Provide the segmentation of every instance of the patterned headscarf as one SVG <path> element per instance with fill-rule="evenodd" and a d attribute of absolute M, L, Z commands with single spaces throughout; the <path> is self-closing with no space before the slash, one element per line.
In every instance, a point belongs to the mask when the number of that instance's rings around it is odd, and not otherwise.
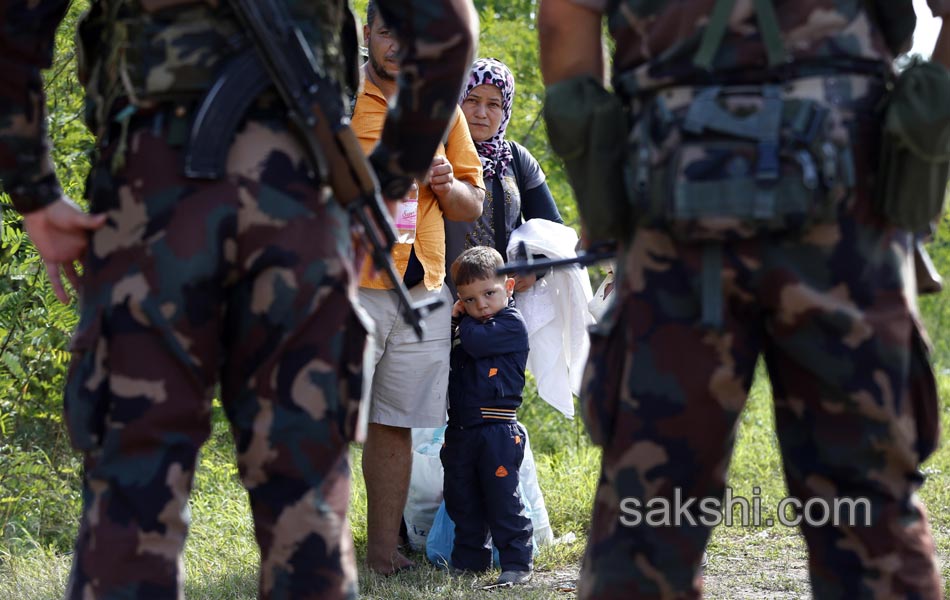
<path fill-rule="evenodd" d="M 491 58 L 479 58 L 472 65 L 469 77 L 459 101 L 460 105 L 465 100 L 472 90 L 480 85 L 486 84 L 495 85 L 501 91 L 503 115 L 498 132 L 486 142 L 474 142 L 483 167 L 483 175 L 487 179 L 504 172 L 506 166 L 514 159 L 509 146 L 505 141 L 505 132 L 511 117 L 515 86 L 513 75 L 507 66 L 499 60 Z"/>

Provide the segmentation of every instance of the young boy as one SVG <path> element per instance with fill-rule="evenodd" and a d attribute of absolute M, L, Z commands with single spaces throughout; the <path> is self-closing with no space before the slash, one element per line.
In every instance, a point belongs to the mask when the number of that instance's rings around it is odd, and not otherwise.
<path fill-rule="evenodd" d="M 458 571 L 485 571 L 491 566 L 492 554 L 488 538 L 489 531 L 499 554 L 502 572 L 496 584 L 522 584 L 530 579 L 532 567 L 532 527 L 520 495 L 518 474 L 524 455 L 525 430 L 517 421 L 516 409 L 521 405 L 528 349 L 527 329 L 520 311 L 509 305 L 515 283 L 514 279 L 496 275 L 495 270 L 504 264 L 501 255 L 493 248 L 481 246 L 464 251 L 452 264 L 451 273 L 459 298 L 453 308 L 453 322 L 459 320 L 453 342 L 449 383 L 448 426 L 441 458 L 444 469 L 444 496 L 447 512 L 455 524 L 455 539 L 451 557 L 452 567 Z"/>

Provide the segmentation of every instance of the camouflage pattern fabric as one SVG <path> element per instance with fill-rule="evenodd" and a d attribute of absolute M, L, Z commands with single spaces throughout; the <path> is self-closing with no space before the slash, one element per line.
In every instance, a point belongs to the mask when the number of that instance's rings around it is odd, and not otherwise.
<path fill-rule="evenodd" d="M 348 454 L 362 398 L 365 329 L 355 305 L 357 280 L 349 217 L 313 175 L 298 140 L 287 130 L 286 109 L 267 94 L 258 101 L 229 148 L 226 177 L 219 181 L 186 180 L 182 175 L 182 128 L 222 59 L 222 36 L 233 30 L 222 4 L 187 0 L 95 1 L 85 44 L 84 76 L 99 139 L 87 192 L 92 212 L 108 214 L 108 223 L 91 237 L 81 288 L 81 319 L 72 343 L 73 356 L 65 396 L 65 417 L 73 445 L 84 453 L 83 512 L 66 597 L 72 599 L 183 599 L 181 554 L 188 527 L 188 499 L 199 449 L 210 433 L 211 399 L 217 386 L 235 438 L 241 479 L 249 493 L 261 558 L 259 598 L 350 599 L 357 595 L 354 550 L 346 515 L 350 485 Z M 388 0 L 378 3 L 388 22 L 406 40 L 400 110 L 389 115 L 378 151 L 393 174 L 423 177 L 456 105 L 457 94 L 474 51 L 474 14 L 467 0 L 438 3 L 416 0 Z M 0 179 L 20 213 L 41 209 L 62 195 L 49 155 L 40 69 L 51 65 L 53 33 L 66 11 L 66 0 L 0 2 Z M 321 67 L 344 78 L 347 68 L 338 38 L 346 1 L 287 2 L 310 40 Z M 133 115 L 117 119 L 123 106 L 135 108 Z"/>
<path fill-rule="evenodd" d="M 796 78 L 776 87 L 727 86 L 721 87 L 673 86 L 662 89 L 636 108 L 637 127 L 629 138 L 628 161 L 638 181 L 628 180 L 628 195 L 638 224 L 667 227 L 677 239 L 693 241 L 742 239 L 762 235 L 763 230 L 779 233 L 799 231 L 813 223 L 835 219 L 835 207 L 847 196 L 854 181 L 852 149 L 842 114 L 877 87 L 876 97 L 880 96 L 880 79 L 857 75 Z M 648 191 L 640 195 L 638 188 L 641 184 Z M 870 113 L 875 106 L 864 107 Z"/>
<path fill-rule="evenodd" d="M 851 199 L 839 205 L 838 220 L 812 227 L 799 236 L 772 236 L 723 244 L 724 323 L 721 331 L 699 327 L 703 245 L 675 241 L 665 229 L 638 228 L 624 254 L 617 300 L 594 336 L 582 394 L 585 419 L 594 440 L 604 448 L 589 543 L 582 570 L 579 597 L 602 599 L 700 598 L 702 581 L 697 568 L 710 531 L 709 527 L 625 527 L 620 521 L 620 502 L 625 498 L 673 500 L 677 488 L 684 498 L 722 498 L 739 415 L 746 402 L 758 357 L 763 354 L 773 388 L 777 431 L 790 495 L 802 500 L 867 497 L 871 503 L 871 527 L 803 527 L 815 598 L 941 598 L 941 588 L 935 565 L 935 549 L 923 507 L 914 493 L 924 480 L 917 467 L 936 446 L 938 401 L 924 334 L 916 311 L 908 233 L 885 224 L 871 210 L 869 171 L 877 127 L 868 111 L 849 112 L 848 124 L 857 154 L 858 184 Z M 877 95 L 858 99 L 863 107 L 875 104 Z"/>
<path fill-rule="evenodd" d="M 894 52 L 881 25 L 872 20 L 866 9 L 870 5 L 880 5 L 888 19 L 886 29 L 897 31 L 895 46 L 902 48 L 909 42 L 914 23 L 912 0 L 773 0 L 786 48 L 791 60 L 790 68 L 798 75 L 821 74 L 840 64 L 856 65 L 864 64 L 866 68 L 880 70 L 883 62 L 891 58 Z M 631 72 L 642 90 L 652 89 L 673 83 L 698 83 L 713 79 L 709 74 L 696 68 L 693 61 L 705 25 L 716 0 L 693 0 L 674 2 L 657 2 L 645 0 L 571 0 L 606 13 L 609 31 L 616 41 L 613 66 L 616 73 Z M 730 20 L 730 26 L 714 64 L 716 70 L 729 72 L 731 76 L 752 81 L 761 80 L 766 62 L 766 52 L 757 29 L 753 0 L 736 1 Z"/>
<path fill-rule="evenodd" d="M 924 480 L 918 466 L 938 444 L 938 400 L 924 332 L 917 311 L 909 234 L 885 223 L 870 205 L 879 132 L 880 85 L 841 87 L 841 78 L 829 77 L 810 97 L 836 106 L 838 123 L 854 151 L 855 187 L 837 199 L 833 220 L 812 224 L 798 234 L 779 233 L 719 243 L 722 265 L 717 274 L 723 293 L 723 322 L 721 328 L 700 327 L 706 276 L 705 244 L 675 238 L 666 227 L 639 226 L 623 249 L 615 301 L 595 333 L 582 393 L 584 417 L 594 441 L 603 447 L 601 474 L 577 596 L 584 599 L 695 599 L 703 595 L 699 563 L 710 533 L 694 503 L 690 512 L 697 522 L 671 526 L 623 524 L 622 501 L 631 497 L 644 506 L 652 500 L 722 499 L 738 420 L 749 394 L 757 361 L 763 355 L 773 389 L 777 431 L 789 493 L 801 501 L 867 498 L 871 525 L 803 525 L 815 598 L 907 598 L 935 600 L 943 596 L 927 514 L 915 493 Z M 642 89 L 692 83 L 692 55 L 713 0 L 671 3 L 575 0 L 579 4 L 606 11 L 617 43 L 617 65 L 633 70 Z M 775 2 L 787 46 L 795 61 L 788 72 L 807 74 L 808 58 L 844 50 L 886 68 L 888 50 L 857 2 Z M 716 67 L 750 67 L 745 72 L 754 82 L 766 60 L 752 15 L 744 13 L 718 51 Z M 751 9 L 752 2 L 737 2 L 735 15 Z"/>
<path fill-rule="evenodd" d="M 235 436 L 241 480 L 249 491 L 262 562 L 259 591 L 262 598 L 339 598 L 355 596 L 355 563 L 346 512 L 349 495 L 348 445 L 360 400 L 364 333 L 351 308 L 355 285 L 347 214 L 307 176 L 303 153 L 279 121 L 249 122 L 238 135 L 230 153 L 227 180 L 201 184 L 181 178 L 179 151 L 166 143 L 165 132 L 141 127 L 132 132 L 124 170 L 118 176 L 102 165 L 92 172 L 91 209 L 109 214 L 109 223 L 92 237 L 83 283 L 81 318 L 72 346 L 74 355 L 65 396 L 65 416 L 74 445 L 85 453 L 84 508 L 67 598 L 177 598 L 182 580 L 179 562 L 188 522 L 186 506 L 198 450 L 210 432 L 211 397 L 220 378 L 220 396 Z"/>
<path fill-rule="evenodd" d="M 55 174 L 46 133 L 46 103 L 39 69 L 50 67 L 52 59 L 55 28 L 65 15 L 69 4 L 67 0 L 40 3 L 16 2 L 0 2 L 0 180 L 3 190 L 9 195 L 20 212 L 29 212 L 52 202 L 63 193 Z"/>
<path fill-rule="evenodd" d="M 235 49 L 236 21 L 225 3 L 194 0 L 94 0 L 79 35 L 80 77 L 87 90 L 87 119 L 94 133 L 103 135 L 118 106 L 129 104 L 148 111 L 163 101 L 194 102 L 214 83 L 217 69 Z M 474 14 L 469 0 L 426 2 L 422 0 L 386 0 L 378 3 L 381 14 L 402 39 L 404 67 L 398 84 L 405 105 L 414 107 L 388 116 L 374 163 L 396 176 L 423 179 L 429 168 L 431 151 L 442 137 L 455 108 L 459 86 L 458 72 L 467 70 L 472 60 L 476 33 L 467 16 Z M 55 176 L 45 133 L 45 104 L 40 69 L 51 67 L 53 34 L 69 6 L 68 0 L 18 0 L 0 3 L 0 180 L 19 212 L 30 212 L 58 199 L 62 190 Z M 308 40 L 319 67 L 346 84 L 341 89 L 351 88 L 356 63 L 342 52 L 346 45 L 341 34 L 349 8 L 347 0 L 283 0 Z"/>

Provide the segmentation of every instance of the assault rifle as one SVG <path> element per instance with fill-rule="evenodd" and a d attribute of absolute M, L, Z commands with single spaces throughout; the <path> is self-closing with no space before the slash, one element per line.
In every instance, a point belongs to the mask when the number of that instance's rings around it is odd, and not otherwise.
<path fill-rule="evenodd" d="M 504 266 L 495 270 L 498 275 L 508 275 L 512 274 L 519 275 L 533 273 L 551 268 L 557 268 L 576 265 L 582 267 L 613 259 L 616 255 L 616 248 L 614 242 L 601 242 L 594 244 L 585 252 L 580 252 L 574 257 L 559 259 L 533 259 L 527 251 L 526 245 L 522 241 L 519 245 L 519 255 L 526 257 L 520 260 L 511 261 Z"/>
<path fill-rule="evenodd" d="M 397 238 L 392 222 L 380 193 L 377 179 L 344 113 L 341 89 L 337 83 L 322 73 L 302 32 L 293 22 L 282 0 L 229 0 L 230 4 L 253 44 L 233 58 L 205 98 L 195 118 L 185 159 L 185 172 L 188 177 L 219 178 L 223 173 L 229 139 L 222 133 L 235 131 L 241 119 L 254 100 L 270 86 L 274 86 L 287 107 L 289 118 L 321 180 L 330 184 L 336 199 L 362 227 L 362 235 L 369 248 L 374 266 L 388 275 L 400 300 L 403 317 L 421 340 L 423 336 L 425 316 L 442 304 L 441 299 L 415 304 L 393 264 L 391 252 Z"/>
<path fill-rule="evenodd" d="M 533 273 L 551 268 L 558 268 L 575 265 L 580 266 L 587 266 L 616 258 L 616 246 L 614 242 L 599 242 L 594 244 L 585 252 L 579 252 L 576 257 L 561 259 L 533 259 L 527 251 L 525 244 L 521 242 L 519 246 L 519 255 L 526 258 L 519 260 L 511 261 L 504 266 L 495 270 L 498 275 L 517 275 Z M 938 293 L 943 290 L 943 279 L 934 264 L 927 250 L 921 237 L 916 236 L 913 247 L 913 254 L 918 294 L 922 295 Z"/>

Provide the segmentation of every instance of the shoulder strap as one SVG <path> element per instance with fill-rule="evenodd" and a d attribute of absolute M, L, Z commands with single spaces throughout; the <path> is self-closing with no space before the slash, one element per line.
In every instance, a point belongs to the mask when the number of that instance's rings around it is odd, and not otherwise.
<path fill-rule="evenodd" d="M 712 70 L 714 60 L 726 31 L 735 0 L 717 0 L 710 16 L 698 49 L 693 61 L 696 66 L 706 70 Z M 771 0 L 754 0 L 759 32 L 767 52 L 769 66 L 773 67 L 786 62 L 787 58 L 781 38 L 781 33 L 774 7 Z"/>
<path fill-rule="evenodd" d="M 514 175 L 519 191 L 523 194 L 527 191 L 522 162 L 523 157 L 519 145 L 512 142 L 508 142 L 513 156 L 512 165 Z"/>
<path fill-rule="evenodd" d="M 507 223 L 507 206 L 505 200 L 505 194 L 501 177 L 497 176 L 492 179 L 492 224 L 494 243 L 495 248 L 502 256 L 507 263 L 507 244 L 508 240 Z"/>

